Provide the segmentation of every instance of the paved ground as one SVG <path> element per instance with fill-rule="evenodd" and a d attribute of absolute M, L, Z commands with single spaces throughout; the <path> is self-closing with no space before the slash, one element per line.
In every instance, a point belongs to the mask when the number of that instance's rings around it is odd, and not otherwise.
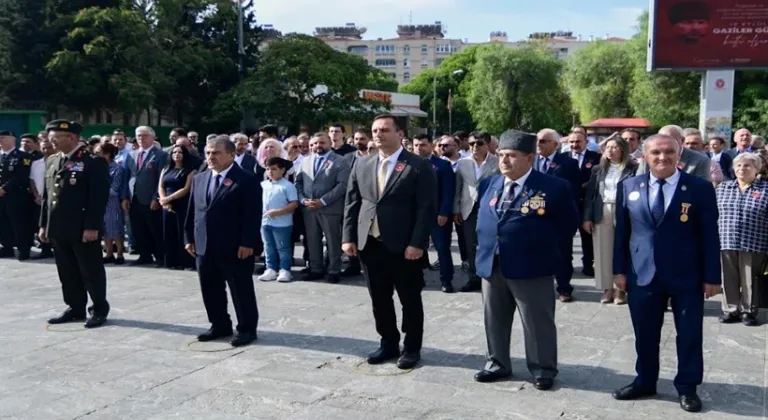
<path fill-rule="evenodd" d="M 766 417 L 766 327 L 720 326 L 716 321 L 718 302 L 708 302 L 705 323 L 705 383 L 700 389 L 706 412 L 691 416 L 678 409 L 671 381 L 676 367 L 674 329 L 669 314 L 663 336 L 659 399 L 636 402 L 616 402 L 608 393 L 632 381 L 634 357 L 633 338 L 627 308 L 599 304 L 590 279 L 577 279 L 576 303 L 558 304 L 560 372 L 553 392 L 539 392 L 530 385 L 523 358 L 520 326 L 516 319 L 514 335 L 515 377 L 512 381 L 489 385 L 473 383 L 472 375 L 483 366 L 485 347 L 480 294 L 445 295 L 438 291 L 436 273 L 429 273 L 429 285 L 424 294 L 426 317 L 424 364 L 405 374 L 390 365 L 374 370 L 363 364 L 363 357 L 378 346 L 367 293 L 360 280 L 339 285 L 299 282 L 290 284 L 256 283 L 261 315 L 258 344 L 235 350 L 220 342 L 203 346 L 191 341 L 208 327 L 194 273 L 152 269 L 108 268 L 109 298 L 112 308 L 109 325 L 90 332 L 73 325 L 49 332 L 43 320 L 63 309 L 56 272 L 51 264 L 20 263 L 10 260 L 0 260 L 0 418 L 19 420 L 85 419 L 90 420 L 196 419 L 207 420 L 264 419 L 367 419 L 485 419 L 647 420 L 696 418 L 721 420 Z"/>

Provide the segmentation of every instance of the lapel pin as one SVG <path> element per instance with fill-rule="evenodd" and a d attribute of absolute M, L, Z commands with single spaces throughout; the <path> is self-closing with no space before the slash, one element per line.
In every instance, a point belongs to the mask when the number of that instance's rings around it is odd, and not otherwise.
<path fill-rule="evenodd" d="M 682 185 L 681 187 L 681 191 L 685 191 L 687 190 L 687 186 L 686 185 Z"/>
<path fill-rule="evenodd" d="M 640 186 L 641 188 L 646 186 L 645 185 L 644 183 L 640 183 Z"/>

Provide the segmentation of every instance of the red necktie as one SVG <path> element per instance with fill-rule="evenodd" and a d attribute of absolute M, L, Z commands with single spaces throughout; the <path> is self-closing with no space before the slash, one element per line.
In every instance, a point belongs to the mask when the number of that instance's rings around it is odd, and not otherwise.
<path fill-rule="evenodd" d="M 141 169 L 143 161 L 143 159 L 144 151 L 141 151 L 138 157 L 137 166 L 138 169 Z"/>

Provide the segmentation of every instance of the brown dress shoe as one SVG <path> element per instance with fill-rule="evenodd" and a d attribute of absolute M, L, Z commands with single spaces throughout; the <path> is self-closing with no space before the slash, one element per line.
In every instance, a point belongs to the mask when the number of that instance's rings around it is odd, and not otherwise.
<path fill-rule="evenodd" d="M 561 302 L 566 303 L 574 301 L 572 295 L 568 294 L 560 294 L 558 298 Z"/>
<path fill-rule="evenodd" d="M 600 303 L 605 304 L 612 302 L 614 299 L 614 291 L 612 290 L 604 290 L 600 300 Z"/>
<path fill-rule="evenodd" d="M 623 305 L 627 303 L 626 296 L 626 292 L 622 291 L 618 290 L 620 291 L 616 291 L 614 302 L 617 305 Z"/>

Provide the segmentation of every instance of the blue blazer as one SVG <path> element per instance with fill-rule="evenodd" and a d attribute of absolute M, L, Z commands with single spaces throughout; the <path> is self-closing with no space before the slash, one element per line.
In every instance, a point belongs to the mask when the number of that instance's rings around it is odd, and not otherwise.
<path fill-rule="evenodd" d="M 680 171 L 680 178 L 670 204 L 660 224 L 656 225 L 651 214 L 649 199 L 649 173 L 624 180 L 618 185 L 616 205 L 616 221 L 613 262 L 614 274 L 625 275 L 629 284 L 637 285 L 638 281 L 647 284 L 655 278 L 669 291 L 692 290 L 702 293 L 702 283 L 719 285 L 721 281 L 720 242 L 718 231 L 718 212 L 715 190 L 710 182 Z"/>
<path fill-rule="evenodd" d="M 257 164 L 256 159 L 253 155 L 246 153 L 245 153 L 242 160 L 241 168 L 247 172 L 250 173 L 254 173 L 254 168 Z"/>
<path fill-rule="evenodd" d="M 133 187 L 133 196 L 139 204 L 146 205 L 150 205 L 152 201 L 158 199 L 158 187 L 163 168 L 165 168 L 169 157 L 167 153 L 160 149 L 153 147 L 145 152 L 141 167 L 138 166 L 138 162 L 139 150 L 132 151 L 125 159 L 124 166 L 130 171 L 130 177 L 135 181 Z"/>
<path fill-rule="evenodd" d="M 223 258 L 236 258 L 239 247 L 248 247 L 260 250 L 261 242 L 260 231 L 262 206 L 260 193 L 257 188 L 258 182 L 254 175 L 246 172 L 234 163 L 212 199 L 208 200 L 208 190 L 213 172 L 209 170 L 196 175 L 193 179 L 185 225 L 185 242 L 194 244 L 198 256 L 210 254 Z"/>
<path fill-rule="evenodd" d="M 452 214 L 453 201 L 455 193 L 455 175 L 449 162 L 432 155 L 429 159 L 436 173 L 438 184 L 438 215 L 443 216 L 450 217 Z"/>
<path fill-rule="evenodd" d="M 504 175 L 497 175 L 482 180 L 478 186 L 479 205 L 477 225 L 478 244 L 476 258 L 476 270 L 479 277 L 488 278 L 492 275 L 494 256 L 498 247 L 500 269 L 504 277 L 510 279 L 528 279 L 554 276 L 561 266 L 560 259 L 570 257 L 562 252 L 564 246 L 569 243 L 580 222 L 580 214 L 575 202 L 570 184 L 560 179 L 537 171 L 532 171 L 523 186 L 521 193 L 516 197 L 507 211 L 500 216 L 497 212 L 497 206 L 504 189 Z"/>
<path fill-rule="evenodd" d="M 568 182 L 571 186 L 574 199 L 579 199 L 581 195 L 581 189 L 582 181 L 581 172 L 577 161 L 571 157 L 569 153 L 556 153 L 550 163 L 545 173 L 562 179 Z M 534 165 L 534 170 L 538 170 L 540 166 L 540 159 L 542 158 L 538 155 Z"/>

